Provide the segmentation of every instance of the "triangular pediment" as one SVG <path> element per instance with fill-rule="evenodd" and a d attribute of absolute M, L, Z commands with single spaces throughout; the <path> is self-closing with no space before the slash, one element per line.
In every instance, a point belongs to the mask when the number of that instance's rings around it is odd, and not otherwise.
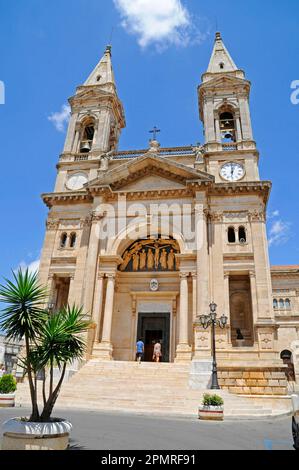
<path fill-rule="evenodd" d="M 108 171 L 96 179 L 90 182 L 86 187 L 90 189 L 101 186 L 109 186 L 114 191 L 140 191 L 147 190 L 180 189 L 184 188 L 189 181 L 197 181 L 214 182 L 214 177 L 206 173 L 194 169 L 165 158 L 154 155 L 146 155 L 135 159 L 128 163 L 123 164 L 118 167 Z"/>
<path fill-rule="evenodd" d="M 179 189 L 184 189 L 185 185 L 175 180 L 169 179 L 161 176 L 152 172 L 152 174 L 149 174 L 125 185 L 121 188 L 123 192 L 124 191 L 134 191 L 155 190 Z"/>
<path fill-rule="evenodd" d="M 95 86 L 84 86 L 78 87 L 77 90 L 76 95 L 69 99 L 73 104 L 77 101 L 81 101 L 82 100 L 86 101 L 90 99 L 94 99 L 99 98 L 105 96 L 110 96 L 111 92 L 108 91 L 103 89 L 104 88 L 99 86 L 93 85 Z"/>
<path fill-rule="evenodd" d="M 216 78 L 212 78 L 207 82 L 203 83 L 200 87 L 205 89 L 210 88 L 219 88 L 221 89 L 225 87 L 229 87 L 238 85 L 242 86 L 250 84 L 251 83 L 247 80 L 239 78 L 233 75 L 228 75 L 227 73 L 225 74 L 216 74 L 218 75 L 214 77 Z"/>

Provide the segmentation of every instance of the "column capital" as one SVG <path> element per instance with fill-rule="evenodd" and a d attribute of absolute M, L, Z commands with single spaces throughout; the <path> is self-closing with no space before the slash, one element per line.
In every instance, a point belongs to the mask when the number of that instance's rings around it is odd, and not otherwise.
<path fill-rule="evenodd" d="M 212 222 L 218 222 L 222 223 L 224 215 L 222 211 L 210 211 L 210 213 L 209 214 Z"/>
<path fill-rule="evenodd" d="M 59 219 L 49 218 L 46 222 L 46 226 L 47 230 L 57 230 L 59 227 L 59 223 L 60 223 Z"/>
<path fill-rule="evenodd" d="M 251 222 L 265 222 L 266 218 L 265 211 L 264 209 L 260 210 L 257 210 L 249 211 L 249 218 Z"/>
<path fill-rule="evenodd" d="M 104 279 L 105 275 L 105 273 L 103 272 L 98 272 L 97 278 L 99 279 L 97 280 L 101 280 Z"/>
<path fill-rule="evenodd" d="M 197 271 L 193 271 L 190 273 L 192 278 L 195 280 L 197 277 Z"/>
<path fill-rule="evenodd" d="M 185 272 L 180 272 L 179 275 L 181 280 L 187 279 L 189 277 L 189 273 Z"/>
<path fill-rule="evenodd" d="M 107 280 L 108 279 L 115 280 L 116 276 L 116 273 L 106 273 Z"/>
<path fill-rule="evenodd" d="M 224 275 L 224 279 L 228 279 L 230 277 L 230 273 L 229 272 L 225 272 Z"/>
<path fill-rule="evenodd" d="M 251 270 L 250 269 L 249 274 L 250 278 L 255 278 L 256 276 L 256 275 L 255 271 Z"/>

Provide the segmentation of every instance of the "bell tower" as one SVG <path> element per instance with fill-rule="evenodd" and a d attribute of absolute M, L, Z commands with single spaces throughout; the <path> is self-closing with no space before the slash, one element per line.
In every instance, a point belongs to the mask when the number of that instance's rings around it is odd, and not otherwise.
<path fill-rule="evenodd" d="M 118 97 L 116 87 L 111 58 L 111 46 L 107 46 L 103 57 L 88 78 L 85 83 L 77 88 L 75 96 L 69 99 L 71 110 L 71 116 L 64 148 L 63 155 L 72 154 L 90 154 L 91 157 L 96 157 L 104 153 L 117 150 L 121 130 L 125 127 L 125 118 L 122 104 Z"/>
<path fill-rule="evenodd" d="M 217 182 L 222 182 L 225 174 L 225 168 L 222 172 L 223 163 L 235 162 L 237 171 L 244 181 L 254 181 L 259 180 L 258 163 L 258 154 L 253 136 L 249 104 L 251 83 L 246 79 L 244 71 L 239 69 L 236 65 L 224 44 L 220 33 L 217 31 L 214 46 L 207 72 L 203 74 L 201 84 L 198 89 L 200 117 L 204 125 L 205 145 L 204 143 L 207 171 L 215 176 Z"/>

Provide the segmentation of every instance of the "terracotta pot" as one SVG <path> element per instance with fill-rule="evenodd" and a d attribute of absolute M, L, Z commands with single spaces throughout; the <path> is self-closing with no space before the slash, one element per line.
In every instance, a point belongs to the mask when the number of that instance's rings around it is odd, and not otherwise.
<path fill-rule="evenodd" d="M 53 420 L 52 422 L 44 423 L 38 423 L 23 421 L 19 418 L 14 418 L 5 422 L 2 427 L 3 435 L 2 450 L 66 450 L 69 444 L 69 434 L 72 428 L 72 424 L 64 420 Z"/>
<path fill-rule="evenodd" d="M 199 419 L 204 420 L 223 421 L 224 417 L 224 410 L 223 406 L 201 406 L 200 405 L 198 415 L 199 413 Z"/>
<path fill-rule="evenodd" d="M 0 407 L 14 407 L 15 405 L 15 393 L 12 393 L 8 394 L 0 394 Z"/>

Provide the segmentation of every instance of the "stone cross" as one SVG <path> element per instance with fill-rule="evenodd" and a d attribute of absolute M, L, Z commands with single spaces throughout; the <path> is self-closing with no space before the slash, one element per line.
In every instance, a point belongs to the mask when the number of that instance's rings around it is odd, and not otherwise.
<path fill-rule="evenodd" d="M 154 130 L 148 131 L 153 134 L 153 140 L 156 140 L 157 134 L 158 133 L 162 132 L 160 131 L 162 130 L 159 130 L 155 125 L 153 129 Z"/>

